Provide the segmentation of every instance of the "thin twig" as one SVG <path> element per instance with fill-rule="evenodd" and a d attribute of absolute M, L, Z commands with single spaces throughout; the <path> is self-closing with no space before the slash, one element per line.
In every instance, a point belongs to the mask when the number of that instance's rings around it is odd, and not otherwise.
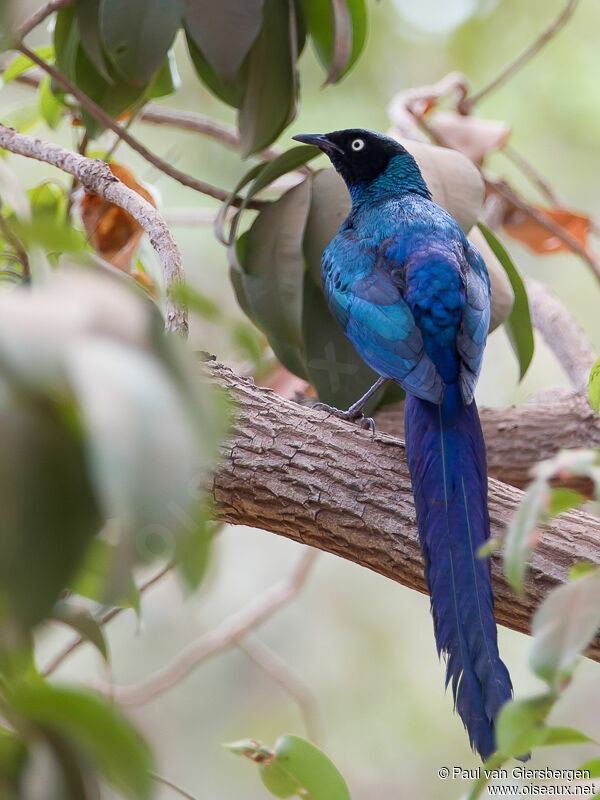
<path fill-rule="evenodd" d="M 39 9 L 31 16 L 17 29 L 16 34 L 19 41 L 26 37 L 33 29 L 37 27 L 53 13 L 69 6 L 73 4 L 77 0 L 52 0 Z"/>
<path fill-rule="evenodd" d="M 258 667 L 262 670 L 277 683 L 296 701 L 303 719 L 308 738 L 316 744 L 322 744 L 322 732 L 315 699 L 310 690 L 295 670 L 282 657 L 263 642 L 255 634 L 247 634 L 238 639 L 236 643 L 238 648 Z"/>
<path fill-rule="evenodd" d="M 144 229 L 161 260 L 165 281 L 166 295 L 165 312 L 166 328 L 185 336 L 187 332 L 187 311 L 170 299 L 170 289 L 184 279 L 180 250 L 160 213 L 143 197 L 120 181 L 105 162 L 93 160 L 52 143 L 44 142 L 36 138 L 16 132 L 0 123 L 0 146 L 14 153 L 48 163 L 76 177 L 83 187 L 129 212 Z"/>
<path fill-rule="evenodd" d="M 521 154 L 510 145 L 505 143 L 500 152 L 503 154 L 518 167 L 521 171 L 551 204 L 555 206 L 561 206 L 561 203 L 551 186 L 548 183 L 532 164 Z"/>
<path fill-rule="evenodd" d="M 190 794 L 177 785 L 165 778 L 154 772 L 150 771 L 150 775 L 153 780 L 169 788 L 187 800 L 197 800 L 194 796 Z"/>
<path fill-rule="evenodd" d="M 74 652 L 82 645 L 88 641 L 78 635 L 60 651 L 54 657 L 46 666 L 42 671 L 42 675 L 46 677 L 50 675 Z M 162 579 L 174 566 L 171 561 L 162 568 L 138 587 L 138 591 L 140 595 L 144 593 Z M 107 611 L 99 617 L 97 621 L 100 626 L 104 626 L 129 608 L 127 607 L 116 607 Z"/>
<path fill-rule="evenodd" d="M 48 74 L 66 91 L 73 95 L 84 109 L 95 119 L 114 133 L 147 161 L 161 171 L 180 183 L 201 193 L 222 201 L 229 199 L 229 193 L 225 190 L 202 181 L 176 168 L 150 151 L 137 139 L 124 128 L 116 122 L 98 105 L 58 70 L 21 43 L 18 49 Z M 248 208 L 260 208 L 264 205 L 258 201 L 250 201 Z M 237 205 L 241 204 L 241 198 L 236 198 L 232 204 Z"/>
<path fill-rule="evenodd" d="M 562 11 L 550 25 L 543 31 L 541 35 L 523 50 L 517 58 L 501 71 L 499 75 L 480 91 L 464 99 L 459 103 L 458 108 L 461 113 L 468 114 L 476 104 L 508 80 L 530 60 L 562 29 L 574 12 L 579 0 L 568 0 Z"/>
<path fill-rule="evenodd" d="M 304 585 L 317 554 L 315 550 L 309 550 L 303 556 L 291 575 L 266 590 L 245 606 L 225 619 L 215 628 L 189 644 L 170 662 L 139 684 L 123 687 L 117 687 L 96 681 L 94 686 L 120 703 L 126 705 L 142 705 L 161 695 L 184 680 L 196 666 L 211 656 L 236 645 L 239 639 L 259 625 L 294 598 Z"/>
<path fill-rule="evenodd" d="M 595 352 L 584 333 L 580 330 L 572 316 L 559 299 L 549 287 L 531 278 L 526 278 L 526 286 L 534 327 L 538 330 L 554 354 L 572 383 L 576 391 L 583 392 L 587 390 L 590 370 L 596 358 Z"/>

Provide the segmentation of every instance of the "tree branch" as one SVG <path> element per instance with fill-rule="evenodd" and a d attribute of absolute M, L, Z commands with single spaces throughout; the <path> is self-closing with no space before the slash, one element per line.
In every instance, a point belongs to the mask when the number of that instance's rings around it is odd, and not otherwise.
<path fill-rule="evenodd" d="M 590 370 L 596 359 L 595 352 L 569 312 L 550 288 L 538 281 L 528 278 L 526 284 L 533 325 L 540 333 L 553 352 L 577 391 L 582 392 L 587 391 Z"/>
<path fill-rule="evenodd" d="M 180 183 L 201 193 L 222 201 L 229 199 L 229 192 L 199 180 L 188 174 L 176 168 L 150 151 L 128 131 L 116 122 L 98 105 L 58 70 L 21 43 L 18 49 L 55 80 L 63 89 L 73 95 L 84 109 L 95 119 L 114 133 L 147 161 L 162 172 Z M 259 208 L 263 205 L 257 201 L 250 201 L 248 208 Z M 242 201 L 236 200 L 234 204 Z"/>
<path fill-rule="evenodd" d="M 424 593 L 426 589 L 415 521 L 411 484 L 402 442 L 384 434 L 371 434 L 319 411 L 302 407 L 237 376 L 219 364 L 207 364 L 209 375 L 230 390 L 238 412 L 232 436 L 223 448 L 222 461 L 210 487 L 219 517 L 226 521 L 267 530 L 348 559 Z M 507 585 L 499 557 L 492 558 L 497 620 L 518 631 L 528 632 L 530 617 L 546 593 L 566 580 L 568 568 L 576 560 L 586 560 L 600 565 L 600 520 L 582 512 L 572 512 L 557 518 L 542 532 L 527 575 L 525 597 L 517 597 Z M 489 484 L 489 505 L 492 534 L 500 537 L 522 496 L 521 491 L 492 479 Z M 596 641 L 590 650 L 590 656 L 600 661 L 600 641 Z M 513 449 L 518 441 L 513 434 L 508 438 Z"/>
<path fill-rule="evenodd" d="M 77 0 L 53 0 L 40 8 L 31 16 L 17 29 L 16 34 L 19 41 L 25 38 L 33 29 L 37 27 L 51 15 L 57 11 L 73 4 Z"/>
<path fill-rule="evenodd" d="M 524 49 L 515 60 L 502 70 L 500 74 L 486 86 L 478 92 L 469 97 L 464 98 L 458 106 L 462 113 L 469 113 L 477 103 L 508 80 L 541 50 L 564 26 L 573 14 L 579 0 L 567 0 L 566 5 L 554 21 L 543 31 L 541 35 Z"/>
<path fill-rule="evenodd" d="M 95 688 L 110 696 L 122 705 L 142 705 L 161 695 L 185 679 L 198 664 L 217 653 L 236 645 L 252 630 L 293 599 L 304 585 L 316 557 L 317 553 L 311 550 L 305 553 L 290 576 L 282 580 L 262 593 L 245 606 L 227 618 L 217 627 L 186 646 L 174 659 L 141 683 L 127 687 L 115 687 L 109 684 L 95 682 Z"/>
<path fill-rule="evenodd" d="M 170 287 L 184 279 L 180 252 L 170 230 L 157 210 L 146 200 L 115 177 L 105 162 L 90 159 L 52 143 L 48 143 L 27 135 L 18 133 L 0 123 L 0 147 L 17 154 L 51 164 L 77 178 L 85 189 L 99 195 L 130 213 L 145 230 L 161 261 L 165 278 L 166 300 L 165 312 L 167 329 L 183 335 L 187 334 L 187 312 L 170 300 Z"/>

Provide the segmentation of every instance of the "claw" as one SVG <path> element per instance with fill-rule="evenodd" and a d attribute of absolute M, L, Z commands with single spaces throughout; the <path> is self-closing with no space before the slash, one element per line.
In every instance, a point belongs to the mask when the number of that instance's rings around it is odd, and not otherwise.
<path fill-rule="evenodd" d="M 312 405 L 312 409 L 321 409 L 326 411 L 330 414 L 346 421 L 359 424 L 362 429 L 369 430 L 369 428 L 374 436 L 375 433 L 375 424 L 373 419 L 365 417 L 360 411 L 352 413 L 352 412 L 334 407 L 322 402 L 318 402 Z"/>

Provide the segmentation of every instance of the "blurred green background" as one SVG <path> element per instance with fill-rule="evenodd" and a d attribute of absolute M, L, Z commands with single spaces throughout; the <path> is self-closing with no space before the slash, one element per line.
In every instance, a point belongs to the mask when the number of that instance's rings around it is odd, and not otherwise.
<path fill-rule="evenodd" d="M 338 558 L 322 554 L 301 596 L 259 630 L 259 636 L 292 665 L 313 693 L 321 721 L 323 746 L 347 780 L 354 800 L 409 798 L 459 798 L 467 788 L 461 781 L 440 781 L 436 773 L 441 766 L 478 766 L 443 682 L 444 667 L 437 660 L 427 598 Z M 551 0 L 371 0 L 368 46 L 355 68 L 340 85 L 321 89 L 323 73 L 309 47 L 302 56 L 300 114 L 279 142 L 286 147 L 293 133 L 350 127 L 388 128 L 387 103 L 400 90 L 433 82 L 452 70 L 463 71 L 474 89 L 482 87 L 556 16 L 564 3 Z M 157 754 L 158 771 L 200 798 L 260 800 L 268 796 L 249 763 L 222 750 L 221 743 L 250 735 L 271 744 L 281 732 L 305 733 L 296 703 L 235 648 L 203 664 L 177 688 L 131 713 Z M 597 77 L 600 72 L 600 4 L 595 0 L 583 0 L 566 28 L 519 74 L 480 104 L 479 115 L 511 123 L 511 143 L 545 175 L 566 207 L 600 218 L 600 91 Z M 175 579 L 167 578 L 144 597 L 141 626 L 129 612 L 108 627 L 115 683 L 135 683 L 173 657 L 184 646 L 293 568 L 302 548 L 268 533 L 229 527 L 218 536 L 210 575 L 197 595 L 184 597 Z M 209 226 L 173 224 L 172 229 L 181 248 L 189 281 L 223 308 L 225 322 L 192 321 L 191 343 L 234 365 L 240 360 L 232 334 L 233 320 L 243 319 L 228 279 L 225 254 Z M 569 254 L 535 257 L 513 240 L 503 238 L 520 272 L 551 284 L 600 351 L 599 286 L 584 263 Z M 491 335 L 478 391 L 480 405 L 518 404 L 543 387 L 568 384 L 552 355 L 538 338 L 532 367 L 521 385 L 517 385 L 517 365 L 502 329 Z M 135 123 L 132 130 L 150 149 L 195 176 L 230 189 L 248 168 L 235 153 L 197 135 Z M 560 703 L 552 721 L 578 727 L 600 739 L 600 665 L 582 660 L 574 682 Z M 168 179 L 120 144 L 117 159 L 159 190 L 164 213 L 216 208 L 217 204 Z M 198 83 L 181 42 L 175 48 L 183 85 L 167 104 L 234 122 L 233 111 L 217 101 Z M 527 668 L 528 637 L 500 628 L 500 649 L 511 673 L 517 698 L 540 689 Z M 103 672 L 97 656 L 85 647 L 58 671 L 55 677 L 86 681 Z M 593 753 L 584 746 L 563 753 L 559 748 L 538 752 L 530 766 L 577 766 Z M 66 177 L 46 166 L 10 155 L 8 163 L 28 187 L 51 175 L 63 183 Z M 26 88 L 9 84 L 0 94 L 2 119 L 33 98 Z M 488 166 L 540 201 L 501 153 L 491 158 Z M 34 134 L 73 146 L 75 133 L 65 125 L 56 132 L 37 127 Z M 58 633 L 39 642 L 40 663 L 44 663 L 62 640 Z M 34 45 L 48 42 L 48 34 L 38 30 L 30 39 Z M 40 4 L 23 2 L 23 16 Z M 174 795 L 166 788 L 157 792 L 161 800 Z"/>

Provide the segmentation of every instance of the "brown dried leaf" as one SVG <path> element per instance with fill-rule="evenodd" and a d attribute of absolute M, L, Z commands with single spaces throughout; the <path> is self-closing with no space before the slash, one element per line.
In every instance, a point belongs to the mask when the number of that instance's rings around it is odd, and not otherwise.
<path fill-rule="evenodd" d="M 128 272 L 134 255 L 144 231 L 140 224 L 126 211 L 98 196 L 86 191 L 80 205 L 80 215 L 90 242 L 96 251 L 103 259 L 119 269 Z M 109 166 L 114 175 L 154 206 L 156 206 L 154 198 L 142 185 L 137 182 L 132 172 L 122 165 L 114 163 Z"/>
<path fill-rule="evenodd" d="M 461 152 L 475 163 L 481 163 L 487 154 L 502 148 L 510 136 L 511 128 L 506 122 L 462 115 L 454 111 L 435 111 L 427 116 L 427 124 L 443 145 L 450 147 Z"/>
<path fill-rule="evenodd" d="M 558 236 L 535 219 L 521 211 L 515 210 L 504 222 L 504 228 L 507 234 L 525 244 L 534 252 L 538 254 L 548 254 L 571 250 L 568 244 Z M 589 253 L 588 235 L 590 230 L 591 222 L 588 216 L 562 208 L 551 209 L 535 207 L 537 211 L 578 242 Z"/>

